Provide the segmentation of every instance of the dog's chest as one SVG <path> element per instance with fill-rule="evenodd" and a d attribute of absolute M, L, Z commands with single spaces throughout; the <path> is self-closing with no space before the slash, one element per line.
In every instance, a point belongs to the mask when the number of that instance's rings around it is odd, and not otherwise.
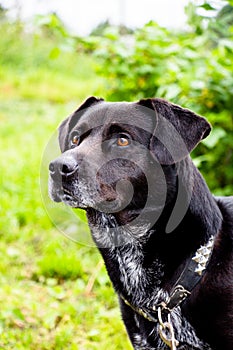
<path fill-rule="evenodd" d="M 144 252 L 145 237 L 147 234 L 147 227 L 142 226 L 129 229 L 128 227 L 118 226 L 115 220 L 115 218 L 105 214 L 102 214 L 94 217 L 95 221 L 89 222 L 93 237 L 104 259 L 108 273 L 117 292 L 118 292 L 131 300 L 137 301 L 137 303 L 147 299 L 151 291 L 154 296 L 160 287 L 160 286 L 163 275 L 164 267 L 157 258 L 153 258 L 153 260 L 149 265 L 145 263 L 145 250 Z"/>
<path fill-rule="evenodd" d="M 143 293 L 146 287 L 149 282 L 149 278 L 148 273 L 146 275 L 143 266 L 143 255 L 142 251 L 139 247 L 132 244 L 125 246 L 121 247 L 117 247 L 111 251 L 112 257 L 115 261 L 116 265 L 118 265 L 119 269 L 119 278 L 124 290 L 126 291 L 127 295 L 133 295 L 136 291 L 142 293 Z"/>
<path fill-rule="evenodd" d="M 119 269 L 118 276 L 121 286 L 120 292 L 125 297 L 132 301 L 132 304 L 152 306 L 153 304 L 158 302 L 158 298 L 162 295 L 161 282 L 163 275 L 164 267 L 157 258 L 153 262 L 150 266 L 145 266 L 145 258 L 143 250 L 140 244 L 132 244 L 130 245 L 116 248 L 111 253 L 114 260 Z"/>

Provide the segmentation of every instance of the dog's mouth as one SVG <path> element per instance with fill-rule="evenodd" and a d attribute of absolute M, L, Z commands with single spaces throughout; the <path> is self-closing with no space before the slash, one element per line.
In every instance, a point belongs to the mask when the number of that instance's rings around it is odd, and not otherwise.
<path fill-rule="evenodd" d="M 69 189 L 66 187 L 62 186 L 60 187 L 52 186 L 50 192 L 50 196 L 53 201 L 58 202 L 62 202 L 71 207 L 76 208 L 86 208 L 86 206 L 85 205 L 81 203 L 80 198 L 78 198 L 76 194 L 71 190 L 73 189 Z"/>
<path fill-rule="evenodd" d="M 67 205 L 71 207 L 76 208 L 86 209 L 87 207 L 87 205 L 83 203 L 83 201 L 78 197 L 77 196 L 73 191 L 64 187 L 62 187 L 61 192 L 61 196 L 60 194 L 61 201 L 65 203 Z"/>
<path fill-rule="evenodd" d="M 60 187 L 52 186 L 52 191 L 50 191 L 50 196 L 53 201 L 58 202 L 62 202 L 71 207 L 75 208 L 86 209 L 90 207 L 103 212 L 116 212 L 122 209 L 122 199 L 118 198 L 104 198 L 98 191 L 90 194 L 91 190 L 87 196 L 86 191 L 78 191 L 78 193 L 71 188 L 68 188 L 63 185 Z"/>
<path fill-rule="evenodd" d="M 61 190 L 63 193 L 63 195 L 68 197 L 75 198 L 74 194 L 69 190 L 68 189 L 63 187 Z"/>
<path fill-rule="evenodd" d="M 85 181 L 81 182 L 77 180 L 69 181 L 63 181 L 57 182 L 50 178 L 49 185 L 49 193 L 52 200 L 56 202 L 62 202 L 70 207 L 83 209 L 92 208 L 102 212 L 111 213 L 115 213 L 124 210 L 130 203 L 132 199 L 133 195 L 133 190 L 132 186 L 128 180 L 119 180 L 115 186 L 111 184 L 101 183 L 97 185 L 94 181 Z"/>

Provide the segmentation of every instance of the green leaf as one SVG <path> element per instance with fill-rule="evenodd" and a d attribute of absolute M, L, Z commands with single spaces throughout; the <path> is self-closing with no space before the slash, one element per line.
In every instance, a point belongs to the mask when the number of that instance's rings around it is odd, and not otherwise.
<path fill-rule="evenodd" d="M 50 52 L 49 54 L 49 58 L 52 59 L 57 59 L 59 57 L 60 53 L 60 49 L 58 47 L 54 47 Z"/>
<path fill-rule="evenodd" d="M 208 11 L 210 11 L 217 10 L 215 8 L 208 3 L 204 3 L 204 4 L 199 6 L 199 7 L 204 9 Z"/>

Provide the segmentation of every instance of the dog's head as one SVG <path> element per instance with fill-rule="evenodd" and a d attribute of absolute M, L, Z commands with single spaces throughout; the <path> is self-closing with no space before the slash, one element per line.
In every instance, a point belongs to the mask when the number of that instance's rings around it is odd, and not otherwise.
<path fill-rule="evenodd" d="M 59 141 L 62 155 L 50 163 L 50 196 L 55 201 L 62 201 L 72 207 L 93 208 L 101 212 L 118 213 L 127 210 L 139 211 L 146 206 L 161 207 L 167 199 L 167 191 L 168 181 L 175 191 L 175 165 L 186 158 L 199 141 L 208 135 L 210 131 L 210 125 L 205 119 L 188 110 L 161 99 L 148 99 L 133 103 L 123 102 L 111 103 L 91 96 L 70 116 L 59 126 Z"/>

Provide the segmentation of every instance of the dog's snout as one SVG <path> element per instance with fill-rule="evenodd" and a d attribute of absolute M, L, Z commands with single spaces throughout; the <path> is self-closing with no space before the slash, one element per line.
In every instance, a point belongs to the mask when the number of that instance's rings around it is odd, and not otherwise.
<path fill-rule="evenodd" d="M 49 166 L 50 175 L 53 177 L 60 176 L 69 176 L 73 174 L 78 168 L 78 163 L 71 157 L 59 157 L 50 163 Z"/>

